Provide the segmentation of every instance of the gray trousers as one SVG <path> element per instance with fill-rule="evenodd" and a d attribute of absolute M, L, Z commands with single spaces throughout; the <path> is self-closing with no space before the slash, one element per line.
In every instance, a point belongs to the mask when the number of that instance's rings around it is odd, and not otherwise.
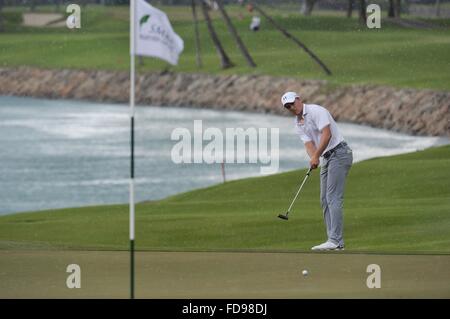
<path fill-rule="evenodd" d="M 343 230 L 343 205 L 345 182 L 348 173 L 351 167 L 353 160 L 352 150 L 347 145 L 339 148 L 327 159 L 323 158 L 320 175 L 321 203 L 325 223 L 327 232 L 328 239 L 327 240 L 344 247 Z"/>

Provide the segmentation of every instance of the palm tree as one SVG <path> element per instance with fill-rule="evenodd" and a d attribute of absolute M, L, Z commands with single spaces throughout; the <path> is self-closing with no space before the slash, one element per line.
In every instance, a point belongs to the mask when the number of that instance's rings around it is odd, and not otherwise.
<path fill-rule="evenodd" d="M 367 17 L 366 10 L 366 1 L 364 0 L 360 0 L 360 7 L 359 20 L 361 24 L 366 24 Z"/>
<path fill-rule="evenodd" d="M 394 0 L 389 0 L 389 6 L 388 13 L 388 17 L 395 17 L 394 2 Z"/>
<path fill-rule="evenodd" d="M 348 18 L 351 18 L 353 10 L 354 0 L 348 0 L 347 15 Z"/>
<path fill-rule="evenodd" d="M 389 0 L 389 4 L 388 17 L 394 17 L 399 18 L 401 13 L 401 0 Z"/>
<path fill-rule="evenodd" d="M 251 67 L 256 67 L 256 65 L 245 46 L 236 30 L 223 6 L 222 2 L 220 0 L 216 0 L 216 2 L 218 6 L 218 8 L 222 15 L 225 21 L 229 31 L 232 37 L 236 43 L 239 49 L 246 60 L 248 65 Z"/>
<path fill-rule="evenodd" d="M 0 0 L 0 32 L 4 31 L 3 30 L 3 18 L 2 14 L 3 2 L 5 0 Z"/>
<path fill-rule="evenodd" d="M 203 1 L 202 2 L 202 11 L 205 19 L 207 23 L 208 30 L 211 38 L 215 46 L 216 50 L 220 57 L 221 61 L 221 65 L 223 69 L 226 69 L 234 66 L 234 65 L 229 58 L 224 49 L 216 33 L 209 15 L 208 10 L 207 4 Z"/>
<path fill-rule="evenodd" d="M 316 0 L 303 0 L 301 11 L 303 14 L 303 15 L 307 16 L 311 15 L 313 8 L 316 2 Z"/>
<path fill-rule="evenodd" d="M 401 12 L 401 0 L 396 0 L 395 2 L 394 11 L 395 13 L 395 17 L 400 18 Z"/>
<path fill-rule="evenodd" d="M 198 26 L 198 22 L 196 10 L 196 4 L 195 0 L 191 0 L 191 4 L 193 16 L 194 24 L 195 37 L 196 51 L 196 63 L 198 68 L 202 68 L 201 53 L 200 42 Z"/>
<path fill-rule="evenodd" d="M 266 19 L 277 29 L 286 37 L 291 40 L 304 50 L 316 63 L 320 65 L 320 67 L 324 70 L 327 75 L 332 75 L 331 71 L 308 47 L 297 38 L 285 29 L 274 20 L 266 13 L 260 7 L 253 3 L 251 3 L 253 8 L 257 11 Z"/>

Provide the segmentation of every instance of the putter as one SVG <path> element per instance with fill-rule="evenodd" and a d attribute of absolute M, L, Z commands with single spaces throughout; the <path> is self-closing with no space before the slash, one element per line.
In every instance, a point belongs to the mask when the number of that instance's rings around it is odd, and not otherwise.
<path fill-rule="evenodd" d="M 312 168 L 309 168 L 303 181 L 296 194 L 287 211 L 285 214 L 279 214 L 278 216 L 279 218 L 284 220 L 288 220 L 288 216 L 292 207 L 298 196 L 302 188 L 309 176 L 311 172 Z"/>

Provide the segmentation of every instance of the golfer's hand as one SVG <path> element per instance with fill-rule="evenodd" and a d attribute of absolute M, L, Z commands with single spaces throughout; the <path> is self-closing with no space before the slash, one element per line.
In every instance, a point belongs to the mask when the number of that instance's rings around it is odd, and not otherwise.
<path fill-rule="evenodd" d="M 316 169 L 319 165 L 319 157 L 315 156 L 313 156 L 310 161 L 310 165 L 311 169 Z"/>

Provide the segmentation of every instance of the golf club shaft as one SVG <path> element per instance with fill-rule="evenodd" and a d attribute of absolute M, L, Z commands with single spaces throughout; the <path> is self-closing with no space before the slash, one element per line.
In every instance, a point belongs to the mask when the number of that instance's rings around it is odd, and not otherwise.
<path fill-rule="evenodd" d="M 290 211 L 300 192 L 307 179 L 309 176 L 312 169 L 310 168 L 307 173 L 303 181 L 296 194 L 287 211 L 286 215 L 289 214 Z"/>

